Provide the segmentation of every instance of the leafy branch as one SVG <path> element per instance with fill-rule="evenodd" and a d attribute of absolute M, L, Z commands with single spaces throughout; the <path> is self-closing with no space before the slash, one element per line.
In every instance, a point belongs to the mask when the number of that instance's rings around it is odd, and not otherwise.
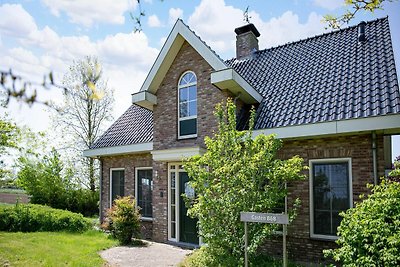
<path fill-rule="evenodd" d="M 378 9 L 382 10 L 383 8 L 384 2 L 393 2 L 398 0 L 345 0 L 345 5 L 349 7 L 344 14 L 338 16 L 327 14 L 329 15 L 325 15 L 322 21 L 328 24 L 325 28 L 339 29 L 342 26 L 349 23 L 352 19 L 354 19 L 357 13 L 362 10 L 373 13 L 374 11 Z"/>

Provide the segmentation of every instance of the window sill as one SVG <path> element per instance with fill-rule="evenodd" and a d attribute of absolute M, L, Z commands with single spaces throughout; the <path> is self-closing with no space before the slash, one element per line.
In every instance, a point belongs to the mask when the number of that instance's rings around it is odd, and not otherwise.
<path fill-rule="evenodd" d="M 178 136 L 178 140 L 191 139 L 197 138 L 197 134 L 193 134 L 195 135 L 180 136 Z"/>
<path fill-rule="evenodd" d="M 152 222 L 153 220 L 153 218 L 149 217 L 141 217 L 140 220 L 143 221 L 148 222 Z"/>
<path fill-rule="evenodd" d="M 337 240 L 338 238 L 338 236 L 323 235 L 315 234 L 311 234 L 310 237 L 310 239 L 318 240 L 323 241 L 331 241 L 333 242 Z"/>

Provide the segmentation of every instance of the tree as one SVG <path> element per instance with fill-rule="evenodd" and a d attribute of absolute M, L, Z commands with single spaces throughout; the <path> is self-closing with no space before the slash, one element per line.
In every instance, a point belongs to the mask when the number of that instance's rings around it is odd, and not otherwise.
<path fill-rule="evenodd" d="M 384 180 L 378 185 L 368 185 L 373 190 L 371 194 L 361 202 L 356 204 L 356 206 L 340 214 L 343 218 L 338 229 L 338 234 L 339 238 L 336 242 L 339 247 L 333 250 L 324 250 L 325 256 L 331 257 L 345 266 L 400 266 L 400 183 L 395 181 Z"/>
<path fill-rule="evenodd" d="M 60 108 L 55 120 L 65 131 L 66 136 L 71 135 L 73 144 L 70 147 L 75 154 L 80 154 L 83 149 L 88 149 L 101 134 L 105 123 L 112 119 L 113 97 L 113 91 L 107 87 L 107 83 L 102 76 L 102 69 L 99 60 L 95 57 L 87 57 L 82 60 L 75 61 L 68 71 L 65 75 L 63 81 L 63 85 L 69 92 L 64 94 L 64 106 Z M 89 187 L 94 192 L 96 188 L 96 176 L 95 172 L 96 166 L 93 158 L 88 159 L 79 156 L 83 163 L 84 167 L 84 175 L 86 178 L 81 182 Z"/>
<path fill-rule="evenodd" d="M 323 21 L 329 24 L 327 26 L 336 29 L 340 28 L 343 24 L 347 24 L 353 19 L 354 19 L 357 13 L 362 10 L 373 13 L 376 9 L 383 9 L 384 2 L 392 2 L 398 0 L 344 0 L 345 5 L 349 7 L 344 14 L 338 16 L 330 15 L 325 15 Z"/>
<path fill-rule="evenodd" d="M 190 201 L 189 215 L 199 219 L 198 223 L 200 234 L 207 245 L 207 249 L 216 261 L 214 264 L 234 266 L 243 265 L 244 227 L 240 219 L 240 211 L 267 212 L 273 212 L 278 208 L 282 208 L 282 201 L 288 193 L 284 183 L 305 178 L 301 173 L 304 168 L 302 159 L 296 156 L 286 160 L 277 159 L 276 154 L 282 143 L 273 136 L 259 135 L 253 139 L 252 130 L 256 113 L 253 110 L 250 121 L 250 129 L 245 131 L 236 131 L 236 107 L 229 99 L 225 107 L 218 105 L 215 112 L 218 122 L 218 130 L 213 138 L 205 137 L 207 152 L 202 156 L 194 156 L 185 161 L 184 166 L 192 180 L 190 183 L 196 192 L 196 197 Z M 249 253 L 254 257 L 258 248 L 272 232 L 275 226 L 271 224 L 250 224 L 249 229 Z M 296 200 L 293 204 L 294 208 L 298 205 L 300 201 Z M 290 212 L 294 216 L 294 209 Z"/>

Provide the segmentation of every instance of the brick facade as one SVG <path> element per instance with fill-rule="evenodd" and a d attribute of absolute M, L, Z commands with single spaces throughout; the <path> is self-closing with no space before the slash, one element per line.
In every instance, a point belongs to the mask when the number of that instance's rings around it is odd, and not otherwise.
<path fill-rule="evenodd" d="M 158 101 L 153 110 L 154 119 L 153 150 L 160 150 L 199 146 L 204 148 L 204 137 L 212 135 L 217 128 L 217 124 L 213 114 L 216 104 L 225 100 L 230 96 L 228 92 L 223 92 L 211 84 L 210 79 L 212 67 L 185 41 L 182 47 L 168 71 L 156 94 Z M 364 185 L 373 182 L 372 145 L 372 139 L 370 134 L 355 135 L 285 141 L 279 155 L 283 159 L 298 155 L 304 159 L 304 163 L 308 166 L 311 159 L 341 158 L 352 158 L 353 200 L 357 201 L 360 194 L 369 192 Z M 103 213 L 109 206 L 109 183 L 110 168 L 125 168 L 125 194 L 135 195 L 135 167 L 153 167 L 153 222 L 143 222 L 142 230 L 144 236 L 160 242 L 168 242 L 168 162 L 153 161 L 150 153 L 144 154 L 125 155 L 102 158 L 102 175 L 103 175 L 101 196 L 102 200 L 101 207 Z M 307 179 L 303 181 L 293 183 L 289 185 L 290 195 L 301 198 L 301 205 L 296 219 L 288 228 L 288 249 L 289 257 L 298 261 L 312 261 L 317 262 L 322 259 L 322 249 L 334 247 L 334 242 L 314 239 L 310 239 L 309 181 L 308 171 L 305 172 Z M 198 112 L 197 138 L 179 140 L 177 123 L 178 93 L 177 84 L 182 74 L 189 69 L 197 75 L 197 90 Z M 380 177 L 384 172 L 383 136 L 378 135 L 377 140 L 378 170 Z M 279 256 L 281 252 L 281 237 L 266 243 L 262 250 Z M 289 196 L 289 202 L 294 201 Z M 238 106 L 243 105 L 239 101 Z"/>
<path fill-rule="evenodd" d="M 366 183 L 373 183 L 372 141 L 371 135 L 353 135 L 351 136 L 345 136 L 289 141 L 284 141 L 283 146 L 279 153 L 280 158 L 285 159 L 295 155 L 302 157 L 306 166 L 309 166 L 309 160 L 316 159 L 341 158 L 352 158 L 352 166 L 353 202 L 358 202 L 360 194 L 365 194 L 370 193 L 366 187 Z M 291 197 L 287 200 L 292 203 L 295 197 L 299 197 L 301 201 L 301 207 L 299 208 L 297 217 L 288 227 L 288 256 L 298 261 L 318 262 L 323 260 L 322 250 L 335 247 L 335 242 L 310 238 L 310 211 L 309 172 L 305 170 L 306 180 L 292 183 L 288 185 Z M 378 176 L 384 176 L 384 163 L 383 136 L 377 136 L 377 146 Z M 276 255 L 281 255 L 282 251 L 282 238 L 279 237 L 271 241 L 267 242 L 263 249 L 266 253 L 272 253 Z"/>

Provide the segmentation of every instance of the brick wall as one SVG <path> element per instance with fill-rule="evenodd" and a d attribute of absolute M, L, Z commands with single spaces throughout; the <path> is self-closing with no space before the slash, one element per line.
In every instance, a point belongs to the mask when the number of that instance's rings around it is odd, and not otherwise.
<path fill-rule="evenodd" d="M 167 73 L 156 94 L 158 104 L 153 108 L 154 120 L 154 136 L 153 140 L 154 150 L 158 150 L 183 147 L 204 146 L 204 137 L 212 135 L 217 126 L 215 118 L 213 114 L 216 104 L 221 102 L 231 95 L 227 91 L 223 92 L 219 89 L 211 84 L 210 79 L 213 68 L 185 41 Z M 197 138 L 178 140 L 178 96 L 177 98 L 178 90 L 177 85 L 182 74 L 188 70 L 192 71 L 196 74 L 197 80 L 197 134 Z"/>
<path fill-rule="evenodd" d="M 101 158 L 102 166 L 102 175 L 101 208 L 101 222 L 104 218 L 105 212 L 110 206 L 110 169 L 115 168 L 125 168 L 125 177 L 124 192 L 126 196 L 129 195 L 135 196 L 135 168 L 140 167 L 152 167 L 152 158 L 150 152 L 145 154 L 123 155 L 109 157 L 105 157 Z M 152 238 L 152 222 L 142 222 L 142 237 L 148 239 Z"/>
<path fill-rule="evenodd" d="M 336 158 L 352 158 L 352 166 L 353 202 L 359 201 L 359 194 L 369 193 L 366 187 L 366 183 L 373 183 L 372 144 L 372 140 L 371 135 L 357 135 L 353 136 L 346 136 L 325 138 L 311 139 L 292 141 L 285 141 L 282 148 L 279 153 L 279 157 L 285 159 L 294 155 L 298 155 L 303 158 L 306 166 L 309 166 L 309 160 L 313 159 Z M 298 215 L 294 221 L 288 227 L 288 254 L 290 258 L 299 261 L 307 261 L 320 262 L 324 260 L 321 250 L 335 247 L 335 243 L 332 241 L 319 240 L 310 238 L 310 227 L 309 178 L 308 171 L 305 170 L 306 180 L 292 183 L 288 186 L 290 193 L 289 202 L 293 202 L 295 197 L 299 197 L 301 201 L 301 206 L 298 211 Z M 278 237 L 270 241 L 263 247 L 263 251 L 276 255 L 281 255 L 282 251 L 282 238 Z M 377 136 L 377 141 L 378 171 L 380 177 L 384 174 L 383 147 L 383 136 Z"/>

